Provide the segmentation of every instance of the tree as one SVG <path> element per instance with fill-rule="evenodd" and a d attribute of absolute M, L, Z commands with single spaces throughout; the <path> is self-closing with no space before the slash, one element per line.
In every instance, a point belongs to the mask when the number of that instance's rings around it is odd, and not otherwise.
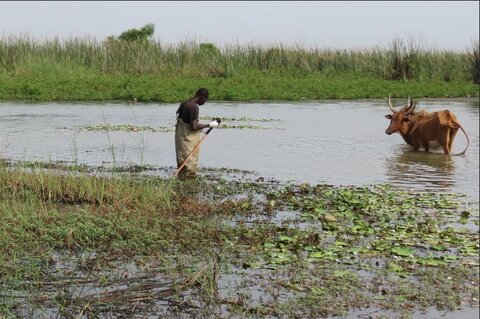
<path fill-rule="evenodd" d="M 133 28 L 121 33 L 118 39 L 125 41 L 146 41 L 153 36 L 155 29 L 155 25 L 150 23 L 139 29 Z"/>

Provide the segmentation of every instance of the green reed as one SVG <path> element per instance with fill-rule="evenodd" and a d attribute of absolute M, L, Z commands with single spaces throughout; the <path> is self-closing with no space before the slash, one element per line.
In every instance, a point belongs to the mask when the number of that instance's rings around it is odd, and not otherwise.
<path fill-rule="evenodd" d="M 36 40 L 26 35 L 4 37 L 0 41 L 0 72 L 41 72 L 49 68 L 59 68 L 72 71 L 78 69 L 92 70 L 108 74 L 122 74 L 181 75 L 211 77 L 232 77 L 235 73 L 251 69 L 296 72 L 315 72 L 330 73 L 355 72 L 369 74 L 381 79 L 394 80 L 400 79 L 413 80 L 438 80 L 447 81 L 470 78 L 472 66 L 469 59 L 473 53 L 471 48 L 461 52 L 430 48 L 413 39 L 395 39 L 387 45 L 361 49 L 342 49 L 293 47 L 280 44 L 267 47 L 248 45 L 230 45 L 220 49 L 210 43 L 183 42 L 177 45 L 166 45 L 157 40 L 148 42 L 108 40 L 100 41 L 88 37 L 82 38 L 78 37 L 63 39 L 56 38 L 41 40 Z"/>

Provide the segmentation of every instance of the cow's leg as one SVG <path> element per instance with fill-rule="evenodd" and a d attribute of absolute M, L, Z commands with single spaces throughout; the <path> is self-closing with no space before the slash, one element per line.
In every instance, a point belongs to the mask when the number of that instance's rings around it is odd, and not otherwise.
<path fill-rule="evenodd" d="M 412 144 L 413 151 L 418 151 L 420 147 L 420 142 L 418 141 L 413 141 Z"/>
<path fill-rule="evenodd" d="M 449 136 L 449 131 L 447 131 L 443 138 L 439 141 L 442 146 L 443 150 L 444 150 L 444 154 L 446 155 L 450 154 L 450 149 L 449 145 L 451 145 L 450 141 L 449 140 L 450 134 Z"/>
<path fill-rule="evenodd" d="M 458 127 L 454 128 L 451 128 L 449 134 L 449 143 L 448 148 L 451 152 L 452 148 L 453 142 L 456 135 L 458 131 Z"/>
<path fill-rule="evenodd" d="M 429 152 L 429 145 L 430 147 L 428 140 L 427 141 L 423 141 L 422 144 L 426 152 Z"/>
<path fill-rule="evenodd" d="M 450 153 L 449 149 L 448 149 L 447 145 L 442 145 L 444 152 L 445 155 L 449 155 Z"/>

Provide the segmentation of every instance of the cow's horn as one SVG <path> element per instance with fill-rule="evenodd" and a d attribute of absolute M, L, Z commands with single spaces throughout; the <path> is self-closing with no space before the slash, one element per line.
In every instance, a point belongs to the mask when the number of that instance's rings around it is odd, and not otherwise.
<path fill-rule="evenodd" d="M 388 100 L 388 105 L 390 109 L 392 112 L 392 113 L 396 113 L 395 112 L 391 104 L 391 95 L 390 93 Z"/>
<path fill-rule="evenodd" d="M 409 113 L 413 112 L 416 106 L 416 104 L 411 104 L 411 109 L 410 107 Z"/>
<path fill-rule="evenodd" d="M 405 115 L 408 115 L 413 112 L 416 106 L 416 104 L 414 104 L 410 103 L 410 107 L 405 113 Z"/>

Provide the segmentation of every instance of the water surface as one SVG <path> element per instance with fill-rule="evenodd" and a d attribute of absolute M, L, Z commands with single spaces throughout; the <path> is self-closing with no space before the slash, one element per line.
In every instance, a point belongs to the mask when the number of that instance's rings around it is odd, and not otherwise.
<path fill-rule="evenodd" d="M 200 116 L 242 117 L 280 120 L 269 122 L 242 122 L 270 129 L 215 129 L 201 146 L 200 167 L 229 168 L 253 171 L 267 178 L 273 178 L 283 181 L 292 180 L 301 182 L 364 186 L 379 183 L 389 183 L 402 188 L 415 190 L 455 192 L 465 194 L 470 198 L 478 200 L 479 184 L 479 100 L 467 101 L 419 101 L 417 108 L 432 111 L 448 108 L 455 113 L 470 137 L 470 146 L 465 156 L 444 156 L 440 149 L 433 153 L 413 152 L 398 134 L 388 136 L 384 132 L 389 122 L 384 116 L 389 111 L 385 101 L 380 100 L 360 101 L 332 101 L 293 103 L 208 103 L 200 107 Z M 2 102 L 0 106 L 0 156 L 14 160 L 73 161 L 90 165 L 103 165 L 115 161 L 116 165 L 137 164 L 159 167 L 172 167 L 176 165 L 173 132 L 163 132 L 88 131 L 82 128 L 86 125 L 99 124 L 126 124 L 157 127 L 174 127 L 177 104 L 137 104 L 133 106 L 125 103 L 22 103 Z M 465 136 L 459 130 L 453 146 L 453 153 L 461 152 L 466 145 Z M 404 101 L 398 100 L 393 105 L 402 106 Z"/>

